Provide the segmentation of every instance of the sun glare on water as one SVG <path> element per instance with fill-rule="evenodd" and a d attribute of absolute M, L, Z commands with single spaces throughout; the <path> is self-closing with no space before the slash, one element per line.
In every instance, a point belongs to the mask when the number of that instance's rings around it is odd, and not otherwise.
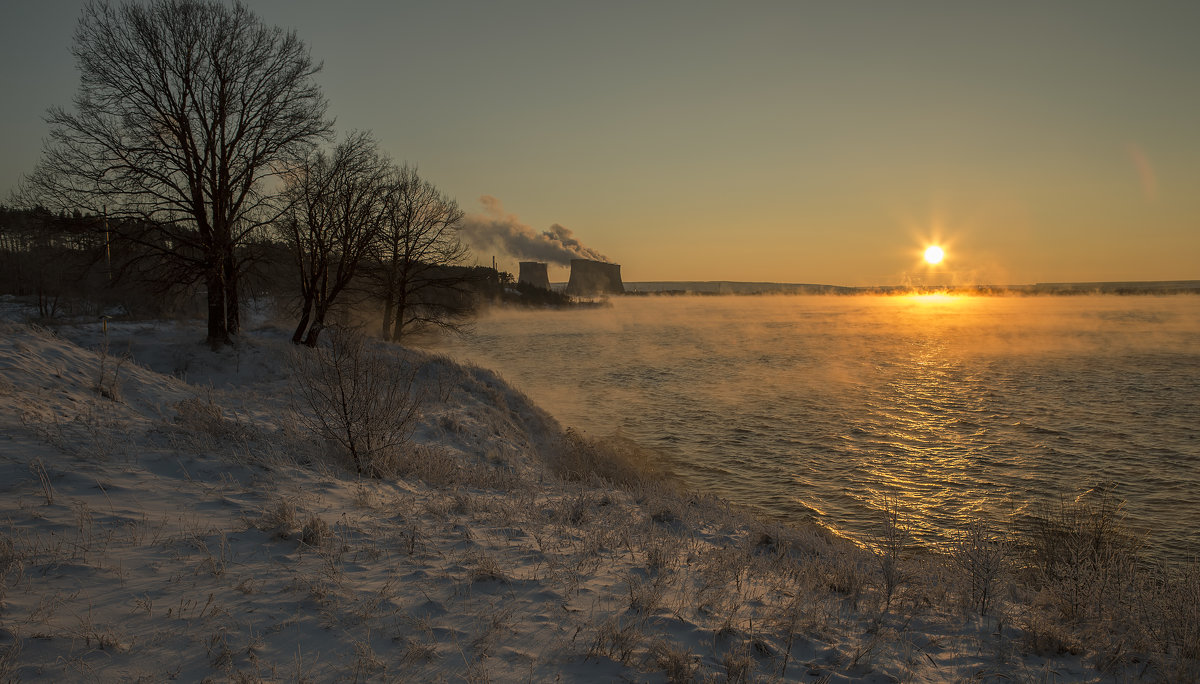
<path fill-rule="evenodd" d="M 929 246 L 924 253 L 924 258 L 926 262 L 932 265 L 936 265 L 942 261 L 944 257 L 944 250 L 938 246 Z"/>

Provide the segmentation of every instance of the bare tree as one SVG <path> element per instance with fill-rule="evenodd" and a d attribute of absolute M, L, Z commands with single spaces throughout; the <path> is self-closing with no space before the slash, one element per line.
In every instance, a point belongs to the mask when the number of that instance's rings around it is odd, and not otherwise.
<path fill-rule="evenodd" d="M 393 186 L 390 180 L 391 165 L 380 153 L 374 139 L 368 133 L 352 133 L 330 153 L 319 151 L 312 153 L 289 179 L 285 194 L 289 200 L 289 209 L 280 225 L 281 232 L 291 249 L 299 274 L 302 300 L 300 318 L 292 339 L 293 343 L 315 346 L 333 302 L 352 282 L 362 261 L 378 238 L 388 210 Z"/>
<path fill-rule="evenodd" d="M 39 167 L 23 182 L 22 193 L 54 208 L 73 208 L 141 218 L 148 230 L 129 236 L 166 261 L 179 281 L 202 282 L 207 290 L 209 344 L 227 344 L 240 327 L 237 285 L 242 266 L 237 250 L 252 233 L 276 217 L 267 183 L 285 164 L 330 132 L 332 123 L 325 119 L 326 103 L 312 77 L 319 69 L 295 33 L 267 26 L 243 5 L 194 0 L 155 0 L 147 4 L 91 2 L 85 5 L 71 48 L 82 76 L 73 111 L 53 107 L 46 115 L 52 131 Z"/>
<path fill-rule="evenodd" d="M 373 271 L 378 284 L 377 292 L 384 302 L 382 336 L 398 343 L 407 332 L 428 326 L 455 328 L 469 311 L 469 276 L 452 267 L 465 259 L 469 251 L 456 235 L 464 213 L 456 203 L 419 175 L 416 169 L 406 165 L 396 171 L 392 196 L 387 217 L 374 251 L 375 267 Z"/>

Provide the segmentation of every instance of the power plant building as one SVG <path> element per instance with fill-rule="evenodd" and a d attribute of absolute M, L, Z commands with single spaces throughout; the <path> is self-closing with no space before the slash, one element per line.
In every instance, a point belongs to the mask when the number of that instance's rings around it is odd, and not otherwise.
<path fill-rule="evenodd" d="M 519 262 L 519 272 L 518 283 L 525 283 L 546 290 L 550 290 L 550 283 L 548 277 L 547 263 L 542 262 Z"/>
<path fill-rule="evenodd" d="M 603 294 L 624 294 L 624 289 L 619 264 L 615 264 L 587 259 L 572 259 L 570 277 L 566 289 L 567 295 L 584 296 Z"/>

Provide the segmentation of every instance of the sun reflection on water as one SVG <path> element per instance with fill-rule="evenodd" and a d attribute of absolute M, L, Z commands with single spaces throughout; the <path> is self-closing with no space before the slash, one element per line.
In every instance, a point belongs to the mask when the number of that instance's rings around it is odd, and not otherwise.
<path fill-rule="evenodd" d="M 977 487 L 967 486 L 977 476 L 971 471 L 978 458 L 980 426 L 968 417 L 983 411 L 980 393 L 983 388 L 940 329 L 912 335 L 901 348 L 888 380 L 872 390 L 866 420 L 876 438 L 861 441 L 861 467 L 864 480 L 875 484 L 864 489 L 858 497 L 862 506 L 879 511 L 889 499 L 907 511 L 917 537 L 930 539 L 941 529 L 960 526 L 973 513 L 988 506 L 994 492 L 982 498 Z M 964 299 L 953 295 L 925 295 L 913 300 L 920 304 L 937 304 Z"/>

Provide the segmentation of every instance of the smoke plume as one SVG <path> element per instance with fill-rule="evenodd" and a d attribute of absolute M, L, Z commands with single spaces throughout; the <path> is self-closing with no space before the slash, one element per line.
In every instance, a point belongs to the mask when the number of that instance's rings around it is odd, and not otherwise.
<path fill-rule="evenodd" d="M 494 197 L 485 195 L 479 199 L 484 208 L 483 213 L 465 216 L 459 235 L 481 251 L 496 250 L 505 252 L 516 258 L 556 263 L 566 265 L 573 259 L 586 259 L 608 262 L 605 256 L 579 242 L 570 230 L 558 224 L 553 224 L 548 230 L 540 232 L 520 222 L 515 215 L 504 213 L 500 200 Z"/>

